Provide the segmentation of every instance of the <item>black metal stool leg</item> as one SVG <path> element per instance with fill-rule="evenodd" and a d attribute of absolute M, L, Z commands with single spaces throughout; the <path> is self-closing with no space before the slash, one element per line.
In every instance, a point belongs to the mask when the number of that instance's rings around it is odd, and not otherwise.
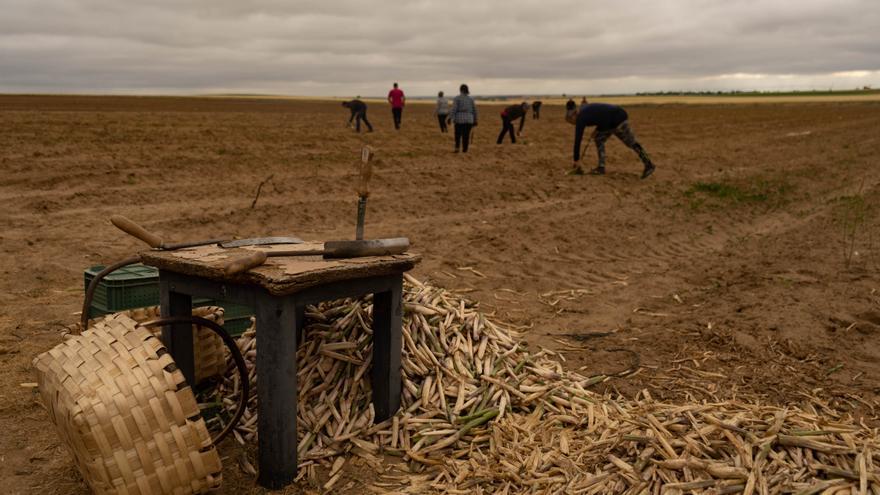
<path fill-rule="evenodd" d="M 275 297 L 265 294 L 257 298 L 256 305 L 257 342 L 258 398 L 259 415 L 258 424 L 259 474 L 258 481 L 261 486 L 272 489 L 282 488 L 295 478 L 297 470 L 297 372 L 296 341 L 302 320 L 294 298 L 290 297 Z"/>
<path fill-rule="evenodd" d="M 400 407 L 401 377 L 400 369 L 401 365 L 402 338 L 401 334 L 402 318 L 402 276 L 397 276 L 389 291 L 373 294 L 373 352 L 372 375 L 373 402 L 376 414 L 376 421 L 383 421 L 394 415 Z"/>
<path fill-rule="evenodd" d="M 164 344 L 191 387 L 195 387 L 195 373 L 192 325 L 188 323 L 177 323 L 163 327 L 162 332 L 162 339 Z M 163 281 L 160 272 L 160 308 L 162 317 L 192 317 L 192 300 L 191 295 L 175 292 L 173 284 Z"/>

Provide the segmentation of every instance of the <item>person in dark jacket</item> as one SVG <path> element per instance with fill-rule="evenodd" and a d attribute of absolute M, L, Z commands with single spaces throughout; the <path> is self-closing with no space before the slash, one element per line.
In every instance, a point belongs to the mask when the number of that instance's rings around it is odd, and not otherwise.
<path fill-rule="evenodd" d="M 358 99 L 354 99 L 354 100 L 342 102 L 342 106 L 347 108 L 350 110 L 351 114 L 350 118 L 348 122 L 349 127 L 351 126 L 352 120 L 356 118 L 356 128 L 357 132 L 360 132 L 360 125 L 362 120 L 368 128 L 368 132 L 373 132 L 373 129 L 366 116 L 367 108 L 366 104 L 362 101 Z"/>
<path fill-rule="evenodd" d="M 529 106 L 527 102 L 522 102 L 521 104 L 508 106 L 501 112 L 502 124 L 502 128 L 497 140 L 497 144 L 502 144 L 505 134 L 509 132 L 510 133 L 511 143 L 516 143 L 515 135 L 517 133 L 521 133 L 525 122 L 525 116 L 528 110 Z M 512 122 L 517 119 L 520 119 L 519 130 L 515 133 Z"/>
<path fill-rule="evenodd" d="M 538 120 L 540 116 L 540 110 L 542 105 L 542 101 L 534 101 L 531 106 L 532 108 L 533 114 L 533 118 L 534 120 Z"/>
<path fill-rule="evenodd" d="M 592 137 L 596 145 L 598 157 L 598 165 L 589 173 L 602 176 L 605 172 L 605 142 L 613 135 L 617 136 L 625 145 L 636 152 L 644 165 L 642 180 L 648 177 L 654 172 L 656 167 L 652 162 L 644 149 L 637 141 L 628 123 L 628 114 L 622 107 L 609 104 L 584 102 L 579 109 L 575 107 L 574 102 L 567 103 L 566 120 L 576 126 L 573 154 L 573 165 L 572 174 L 584 174 L 579 162 L 580 158 L 582 138 L 586 127 L 596 127 Z"/>

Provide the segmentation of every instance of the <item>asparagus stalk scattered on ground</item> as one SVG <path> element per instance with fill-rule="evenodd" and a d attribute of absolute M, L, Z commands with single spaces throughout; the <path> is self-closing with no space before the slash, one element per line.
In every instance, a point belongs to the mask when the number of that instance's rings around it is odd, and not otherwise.
<path fill-rule="evenodd" d="M 783 408 L 733 401 L 675 404 L 658 403 L 646 390 L 633 399 L 599 395 L 586 389 L 605 379 L 566 371 L 553 351 L 530 352 L 513 329 L 489 320 L 468 300 L 408 277 L 404 295 L 402 408 L 394 418 L 374 425 L 369 376 L 371 353 L 371 299 L 337 301 L 308 309 L 305 337 L 298 351 L 299 414 L 298 419 L 301 476 L 317 477 L 317 465 L 327 474 L 323 487 L 328 490 L 342 478 L 342 461 L 355 457 L 385 472 L 370 488 L 378 493 L 679 493 L 880 493 L 878 433 L 829 408 Z M 256 440 L 256 396 L 234 435 L 241 444 Z M 250 329 L 238 341 L 251 369 L 252 393 L 256 389 L 255 350 L 256 330 Z M 221 395 L 238 393 L 232 373 L 221 385 Z M 386 465 L 380 455 L 398 456 L 404 463 Z M 235 407 L 232 398 L 223 398 L 224 405 Z"/>

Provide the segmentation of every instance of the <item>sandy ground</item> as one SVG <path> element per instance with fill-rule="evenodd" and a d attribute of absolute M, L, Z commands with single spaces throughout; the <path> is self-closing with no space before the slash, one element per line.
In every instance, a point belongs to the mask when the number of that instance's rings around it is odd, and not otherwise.
<path fill-rule="evenodd" d="M 377 132 L 359 135 L 344 127 L 348 115 L 336 102 L 200 98 L 46 97 L 0 97 L 0 446 L 0 477 L 5 493 L 79 494 L 87 492 L 32 389 L 19 385 L 34 381 L 31 360 L 60 341 L 62 327 L 76 321 L 85 267 L 119 259 L 142 247 L 106 221 L 119 212 L 172 239 L 293 234 L 315 240 L 353 236 L 356 207 L 354 163 L 364 142 L 375 147 L 379 159 L 367 214 L 367 236 L 409 236 L 424 259 L 414 275 L 439 285 L 468 292 L 488 312 L 524 327 L 528 342 L 563 351 L 570 368 L 610 374 L 639 362 L 639 373 L 599 384 L 629 396 L 642 389 L 671 401 L 742 397 L 780 405 L 811 400 L 815 406 L 850 410 L 874 423 L 880 379 L 880 286 L 877 282 L 880 166 L 880 103 L 844 102 L 720 105 L 647 105 L 630 107 L 631 126 L 659 166 L 656 175 L 641 182 L 638 158 L 618 141 L 610 141 L 607 177 L 567 177 L 573 131 L 562 119 L 561 106 L 546 106 L 541 121 L 529 120 L 518 145 L 493 143 L 501 126 L 497 107 L 484 106 L 471 154 L 452 154 L 451 135 L 439 135 L 429 105 L 415 105 L 405 111 L 403 130 L 395 133 L 387 107 L 373 103 L 369 115 Z M 240 448 L 226 443 L 223 493 L 261 492 L 235 462 Z M 250 208 L 257 185 L 271 175 L 255 208 Z M 694 377 L 714 379 L 710 388 L 691 385 Z M 298 494 L 306 485 L 286 490 Z"/>

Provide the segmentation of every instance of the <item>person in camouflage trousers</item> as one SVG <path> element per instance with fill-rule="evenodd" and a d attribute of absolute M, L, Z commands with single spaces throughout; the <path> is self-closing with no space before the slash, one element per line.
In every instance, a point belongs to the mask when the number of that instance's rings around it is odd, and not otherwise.
<path fill-rule="evenodd" d="M 573 174 L 584 174 L 579 162 L 580 158 L 582 138 L 586 127 L 595 126 L 596 128 L 591 137 L 596 145 L 598 157 L 598 164 L 590 173 L 594 175 L 605 175 L 605 143 L 613 135 L 619 139 L 628 147 L 637 153 L 644 166 L 642 180 L 648 177 L 654 172 L 656 168 L 645 150 L 637 140 L 628 123 L 628 115 L 623 108 L 615 105 L 596 103 L 586 103 L 577 108 L 571 101 L 566 107 L 566 120 L 576 126 L 573 156 Z"/>

